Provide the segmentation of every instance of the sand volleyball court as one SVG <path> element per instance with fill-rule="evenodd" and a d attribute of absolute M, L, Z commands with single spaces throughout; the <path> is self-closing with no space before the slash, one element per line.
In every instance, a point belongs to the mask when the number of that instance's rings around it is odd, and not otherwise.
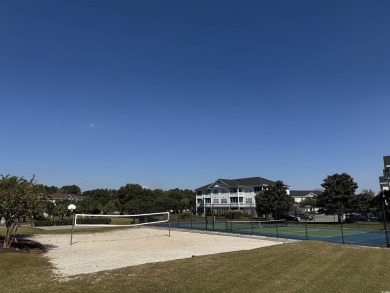
<path fill-rule="evenodd" d="M 55 268 L 55 274 L 59 276 L 70 276 L 95 272 L 149 263 L 162 262 L 172 260 L 188 258 L 195 256 L 214 254 L 233 251 L 247 250 L 290 242 L 294 240 L 279 239 L 255 236 L 242 236 L 225 234 L 190 232 L 172 229 L 168 238 L 168 229 L 149 228 L 142 227 L 116 230 L 108 232 L 73 234 L 73 245 L 70 245 L 70 234 L 49 234 L 35 235 L 32 240 L 40 242 L 48 247 L 47 255 Z"/>

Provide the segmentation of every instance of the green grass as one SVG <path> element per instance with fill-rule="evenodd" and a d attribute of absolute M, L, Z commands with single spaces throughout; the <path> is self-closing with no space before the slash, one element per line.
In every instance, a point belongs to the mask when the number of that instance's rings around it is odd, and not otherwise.
<path fill-rule="evenodd" d="M 294 243 L 262 248 L 246 251 L 226 253 L 160 263 L 142 265 L 90 274 L 76 276 L 69 279 L 57 279 L 51 272 L 52 267 L 45 255 L 31 254 L 17 254 L 9 253 L 0 255 L 0 287 L 3 292 L 146 292 L 332 292 L 379 292 L 390 290 L 390 279 L 387 266 L 390 262 L 390 249 L 367 248 L 312 241 L 304 241 Z"/>

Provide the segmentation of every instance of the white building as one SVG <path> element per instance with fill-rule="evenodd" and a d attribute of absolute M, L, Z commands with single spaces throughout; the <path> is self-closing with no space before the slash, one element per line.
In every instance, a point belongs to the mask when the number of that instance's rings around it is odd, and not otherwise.
<path fill-rule="evenodd" d="M 269 186 L 274 184 L 276 182 L 260 177 L 250 177 L 252 178 L 230 179 L 218 179 L 214 182 L 195 189 L 196 193 L 196 205 L 198 214 L 203 214 L 212 210 L 214 213 L 221 212 L 221 213 L 232 210 L 242 210 L 251 215 L 255 216 L 255 196 L 256 194 Z M 287 186 L 287 193 L 289 194 L 289 190 Z"/>
<path fill-rule="evenodd" d="M 384 163 L 383 176 L 381 176 L 380 175 L 379 180 L 381 191 L 388 190 L 389 190 L 390 174 L 390 156 L 384 156 L 383 159 Z"/>
<path fill-rule="evenodd" d="M 318 190 L 292 190 L 291 189 L 290 194 L 294 199 L 295 203 L 297 203 L 299 208 L 300 213 L 301 212 L 318 211 L 318 208 L 307 205 L 304 204 L 305 200 L 309 199 L 313 199 L 317 198 L 318 195 L 322 193 L 322 191 Z"/>

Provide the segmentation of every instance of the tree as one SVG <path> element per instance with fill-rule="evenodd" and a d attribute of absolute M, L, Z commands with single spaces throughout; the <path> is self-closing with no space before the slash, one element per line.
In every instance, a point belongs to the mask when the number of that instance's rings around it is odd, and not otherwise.
<path fill-rule="evenodd" d="M 345 173 L 339 174 L 338 173 L 326 177 L 321 185 L 325 189 L 322 193 L 318 195 L 317 202 L 317 206 L 323 209 L 326 214 L 339 214 L 339 222 L 341 221 L 341 217 L 343 213 L 347 212 L 348 213 L 353 212 L 356 206 L 356 197 L 355 192 L 358 187 L 358 185 L 350 175 Z"/>
<path fill-rule="evenodd" d="M 9 175 L 5 176 L 1 175 L 0 182 L 0 218 L 3 217 L 5 221 L 6 228 L 3 246 L 5 248 L 9 247 L 12 239 L 11 237 L 16 231 L 23 219 L 28 216 L 31 216 L 42 208 L 45 203 L 45 191 L 42 185 L 36 185 L 34 175 L 31 180 L 27 180 L 22 177 L 12 176 Z"/>
<path fill-rule="evenodd" d="M 81 205 L 79 204 L 83 209 L 86 213 L 99 214 L 103 212 L 103 213 L 107 213 L 105 207 L 106 206 L 108 202 L 112 201 L 116 192 L 115 190 L 103 189 L 96 189 L 92 190 L 86 191 L 81 194 L 87 198 L 83 200 Z M 113 205 L 109 205 L 110 209 L 112 209 Z M 115 211 L 114 209 L 113 212 Z"/>
<path fill-rule="evenodd" d="M 49 195 L 51 194 L 56 193 L 58 192 L 58 188 L 54 186 L 47 186 L 45 185 L 44 187 L 47 194 Z"/>
<path fill-rule="evenodd" d="M 79 195 L 81 194 L 81 190 L 80 187 L 79 187 L 75 185 L 67 185 L 65 186 L 64 186 L 60 188 L 60 192 L 63 193 Z"/>
<path fill-rule="evenodd" d="M 287 194 L 287 188 L 282 181 L 276 181 L 274 185 L 269 186 L 269 188 L 264 190 L 257 194 L 255 198 L 256 204 L 256 209 L 258 214 L 265 214 L 267 217 L 269 214 L 273 214 L 273 218 L 277 218 L 279 216 L 285 215 L 289 213 L 292 208 L 294 204 L 294 200 L 291 195 Z"/>
<path fill-rule="evenodd" d="M 390 212 L 389 214 L 388 209 L 390 202 L 390 191 L 388 190 L 382 190 L 375 196 L 374 201 L 376 206 L 376 210 L 379 211 L 379 220 L 382 221 L 384 220 L 384 217 L 386 217 L 386 221 L 390 221 Z"/>
<path fill-rule="evenodd" d="M 113 200 L 110 200 L 110 201 L 106 203 L 103 207 L 103 213 L 106 214 L 112 214 L 118 210 L 118 206 L 117 201 Z"/>
<path fill-rule="evenodd" d="M 70 202 L 66 203 L 59 203 L 54 206 L 53 213 L 56 217 L 57 215 L 59 219 L 63 220 L 65 215 L 67 215 L 68 211 L 67 207 Z"/>
<path fill-rule="evenodd" d="M 356 207 L 355 211 L 357 212 L 364 213 L 369 213 L 374 209 L 376 208 L 375 197 L 375 193 L 371 190 L 364 190 L 359 194 L 357 195 L 356 200 Z"/>

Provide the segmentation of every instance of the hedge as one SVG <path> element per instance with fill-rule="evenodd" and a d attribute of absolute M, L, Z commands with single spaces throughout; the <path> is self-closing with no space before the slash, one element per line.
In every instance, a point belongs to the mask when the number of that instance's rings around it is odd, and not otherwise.
<path fill-rule="evenodd" d="M 35 227 L 40 226 L 57 226 L 68 225 L 72 225 L 72 220 L 56 220 L 52 221 L 48 220 L 44 221 L 40 221 L 36 220 L 38 221 L 34 221 L 34 225 Z"/>
<path fill-rule="evenodd" d="M 33 222 L 35 227 L 40 226 L 55 226 L 72 225 L 72 220 L 57 220 L 51 221 L 53 220 L 38 221 L 38 220 Z M 111 219 L 109 218 L 78 218 L 77 221 L 78 224 L 109 224 L 111 223 Z"/>

